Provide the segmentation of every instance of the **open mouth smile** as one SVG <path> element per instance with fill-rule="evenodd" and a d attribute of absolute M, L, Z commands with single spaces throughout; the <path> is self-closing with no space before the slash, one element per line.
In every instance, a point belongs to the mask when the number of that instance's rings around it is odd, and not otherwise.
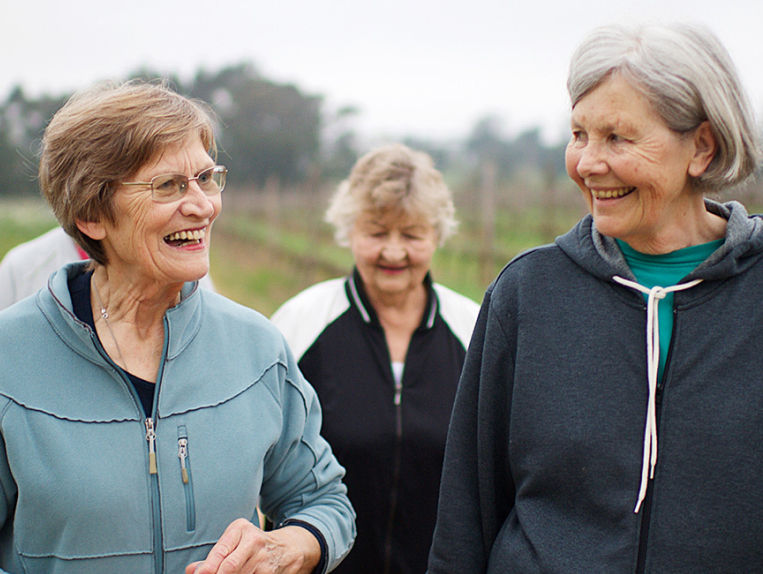
<path fill-rule="evenodd" d="M 202 228 L 200 229 L 184 230 L 171 233 L 164 237 L 164 241 L 169 245 L 177 247 L 187 245 L 197 245 L 203 243 L 206 233 L 206 229 Z"/>
<path fill-rule="evenodd" d="M 599 190 L 588 188 L 593 198 L 598 200 L 613 199 L 621 198 L 635 191 L 636 187 L 620 187 L 622 188 Z"/>

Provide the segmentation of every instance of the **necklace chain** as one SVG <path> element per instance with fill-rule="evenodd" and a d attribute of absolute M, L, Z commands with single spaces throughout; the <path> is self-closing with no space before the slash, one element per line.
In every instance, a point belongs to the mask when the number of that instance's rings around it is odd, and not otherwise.
<path fill-rule="evenodd" d="M 95 283 L 95 278 L 93 274 L 91 281 L 92 288 L 96 298 L 99 308 L 100 315 L 104 322 L 112 340 L 115 346 L 118 358 L 120 361 L 121 365 L 125 371 L 129 372 L 129 369 L 121 351 L 118 341 L 113 331 L 108 319 L 110 317 L 107 309 L 102 302 L 99 292 Z"/>

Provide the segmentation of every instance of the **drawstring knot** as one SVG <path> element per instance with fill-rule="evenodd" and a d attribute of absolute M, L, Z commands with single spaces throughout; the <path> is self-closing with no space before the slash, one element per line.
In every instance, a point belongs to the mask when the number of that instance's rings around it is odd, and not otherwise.
<path fill-rule="evenodd" d="M 648 481 L 654 477 L 657 455 L 656 393 L 660 355 L 659 336 L 659 318 L 658 314 L 659 302 L 672 292 L 688 289 L 700 283 L 703 279 L 696 279 L 686 283 L 667 287 L 655 286 L 649 289 L 637 283 L 618 276 L 613 276 L 613 280 L 627 287 L 647 294 L 647 320 L 646 335 L 648 399 L 644 436 L 641 483 L 634 513 L 638 513 L 645 497 Z"/>

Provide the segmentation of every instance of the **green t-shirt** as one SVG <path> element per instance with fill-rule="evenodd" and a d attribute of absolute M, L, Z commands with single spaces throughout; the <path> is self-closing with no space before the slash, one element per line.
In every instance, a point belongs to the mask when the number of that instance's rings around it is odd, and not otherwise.
<path fill-rule="evenodd" d="M 623 241 L 615 239 L 638 283 L 650 289 L 655 286 L 667 287 L 676 285 L 725 242 L 721 239 L 677 250 L 669 253 L 656 255 L 646 254 L 636 251 Z M 660 358 L 658 372 L 658 381 L 661 381 L 671 339 L 673 324 L 673 304 L 674 294 L 669 292 L 663 300 L 659 301 L 658 311 L 660 347 Z M 643 294 L 646 301 L 649 295 Z"/>

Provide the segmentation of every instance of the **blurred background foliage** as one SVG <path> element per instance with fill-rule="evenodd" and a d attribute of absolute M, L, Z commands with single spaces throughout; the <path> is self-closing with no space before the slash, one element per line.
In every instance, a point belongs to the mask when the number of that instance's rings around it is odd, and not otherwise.
<path fill-rule="evenodd" d="M 359 112 L 353 105 L 329 110 L 320 94 L 308 94 L 295 85 L 277 83 L 262 76 L 252 63 L 240 63 L 216 71 L 200 70 L 189 81 L 143 69 L 125 77 L 152 80 L 162 77 L 178 92 L 208 102 L 216 117 L 219 152 L 218 161 L 229 168 L 229 186 L 225 192 L 223 213 L 216 224 L 212 248 L 212 276 L 219 291 L 268 315 L 284 300 L 315 281 L 348 273 L 353 261 L 348 251 L 333 244 L 332 231 L 321 219 L 330 195 L 361 153 L 390 140 L 362 138 L 354 128 Z M 476 121 L 462 141 L 438 141 L 406 136 L 398 140 L 431 155 L 453 191 L 461 231 L 436 253 L 433 265 L 433 278 L 478 300 L 491 280 L 510 258 L 529 247 L 552 241 L 585 213 L 584 202 L 564 171 L 564 143 L 544 143 L 539 127 L 509 137 L 497 117 L 486 116 Z M 56 224 L 46 206 L 40 201 L 36 172 L 40 139 L 49 119 L 71 94 L 28 96 L 21 87 L 15 87 L 0 104 L 0 256 L 17 243 L 33 237 Z M 763 204 L 763 190 L 755 181 L 723 197 L 741 200 L 752 211 Z"/>
<path fill-rule="evenodd" d="M 201 70 L 189 81 L 163 76 L 170 86 L 185 95 L 206 101 L 215 113 L 220 151 L 220 161 L 228 166 L 233 181 L 240 187 L 262 187 L 270 183 L 280 186 L 312 185 L 345 177 L 357 157 L 378 142 L 361 142 L 353 124 L 359 113 L 352 105 L 328 110 L 321 95 L 305 93 L 296 85 L 276 83 L 262 76 L 251 63 L 242 63 L 215 71 Z M 440 170 L 460 180 L 466 179 L 480 161 L 489 159 L 498 166 L 496 176 L 500 179 L 510 178 L 523 171 L 547 170 L 557 175 L 563 174 L 563 144 L 547 145 L 541 141 L 540 129 L 532 128 L 512 138 L 505 137 L 500 121 L 490 115 L 477 121 L 464 141 L 426 141 L 419 138 L 401 138 L 403 142 L 431 154 Z M 37 195 L 36 164 L 41 135 L 51 116 L 70 95 L 30 97 L 17 85 L 0 105 L 0 195 Z M 124 79 L 138 78 L 155 81 L 161 74 L 143 68 Z"/>

